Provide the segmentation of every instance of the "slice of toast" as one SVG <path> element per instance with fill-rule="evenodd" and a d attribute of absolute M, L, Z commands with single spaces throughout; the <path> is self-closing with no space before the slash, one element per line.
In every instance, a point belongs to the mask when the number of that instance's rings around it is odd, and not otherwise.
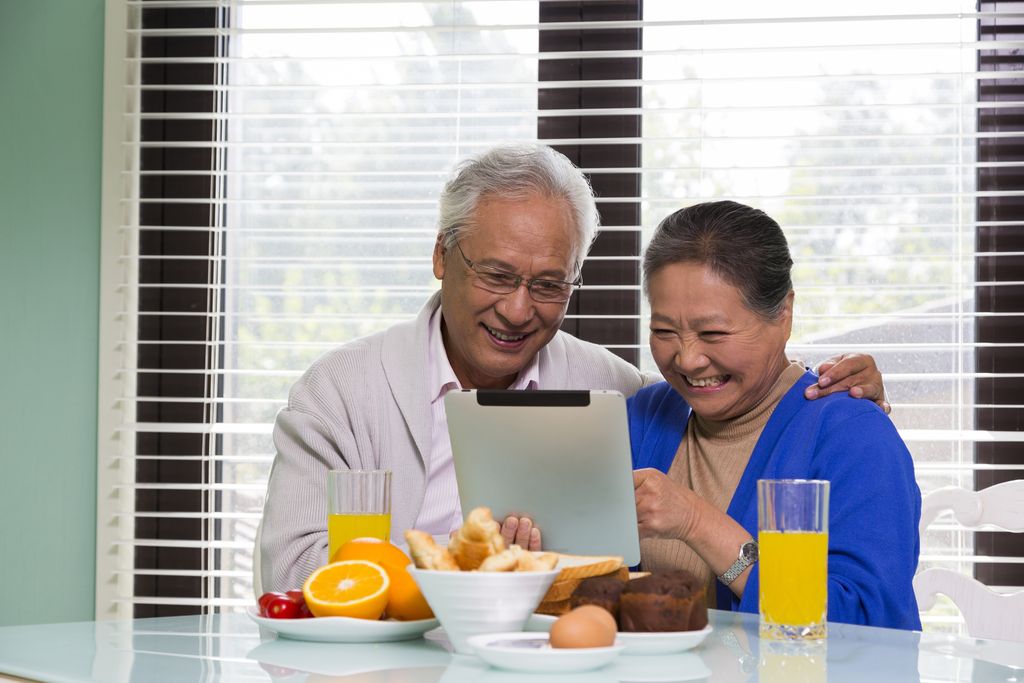
<path fill-rule="evenodd" d="M 619 570 L 623 565 L 623 558 L 619 556 L 589 556 L 569 555 L 557 553 L 558 561 L 555 568 L 560 570 L 560 574 L 556 578 L 556 582 L 600 576 Z"/>
<path fill-rule="evenodd" d="M 570 601 L 566 598 L 565 600 L 541 602 L 535 611 L 536 614 L 555 616 L 560 616 L 570 611 Z"/>
<path fill-rule="evenodd" d="M 557 601 L 568 600 L 573 592 L 583 579 L 571 579 L 566 581 L 557 581 L 553 583 L 543 598 L 542 602 L 553 602 Z"/>
<path fill-rule="evenodd" d="M 584 579 L 570 579 L 563 581 L 556 580 L 551 586 L 542 601 L 558 601 L 568 599 L 576 588 Z M 598 576 L 605 577 L 616 578 L 622 580 L 628 580 L 630 573 L 627 566 L 622 565 L 617 570 Z"/>

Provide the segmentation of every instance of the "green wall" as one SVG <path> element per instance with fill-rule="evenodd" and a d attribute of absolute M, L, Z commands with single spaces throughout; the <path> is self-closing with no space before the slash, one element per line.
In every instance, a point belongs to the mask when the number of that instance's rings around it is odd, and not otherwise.
<path fill-rule="evenodd" d="M 95 607 L 96 443 L 104 0 L 0 0 L 0 625 L 93 620 Z"/>

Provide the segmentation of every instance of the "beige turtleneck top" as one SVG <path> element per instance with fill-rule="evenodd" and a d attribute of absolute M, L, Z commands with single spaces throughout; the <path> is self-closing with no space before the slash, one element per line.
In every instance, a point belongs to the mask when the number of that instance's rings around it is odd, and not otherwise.
<path fill-rule="evenodd" d="M 748 412 L 735 418 L 722 421 L 709 421 L 692 413 L 668 475 L 671 480 L 693 490 L 697 495 L 723 512 L 727 510 L 754 448 L 776 405 L 805 372 L 802 362 L 791 362 L 783 371 L 767 394 Z M 687 544 L 678 539 L 641 539 L 641 569 L 645 571 L 666 571 L 685 568 L 705 584 L 708 605 L 715 606 L 715 574 Z"/>

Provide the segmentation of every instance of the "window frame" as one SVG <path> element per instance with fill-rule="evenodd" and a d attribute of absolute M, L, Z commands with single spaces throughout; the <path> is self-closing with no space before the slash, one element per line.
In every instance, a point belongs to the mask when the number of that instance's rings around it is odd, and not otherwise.
<path fill-rule="evenodd" d="M 103 181 L 103 236 L 101 270 L 100 385 L 96 618 L 129 617 L 138 614 L 132 605 L 116 601 L 118 583 L 137 581 L 134 572 L 134 546 L 120 545 L 118 529 L 136 525 L 135 508 L 128 509 L 110 492 L 135 485 L 140 474 L 128 454 L 133 448 L 118 436 L 123 404 L 134 410 L 139 389 L 124 380 L 134 372 L 133 361 L 124 362 L 121 349 L 122 338 L 118 331 L 140 304 L 135 292 L 119 288 L 121 271 L 134 271 L 137 279 L 139 263 L 123 257 L 122 244 L 131 253 L 139 236 L 121 226 L 139 223 L 131 214 L 131 201 L 139 196 L 123 172 L 132 168 L 131 151 L 123 143 L 142 140 L 141 126 L 124 116 L 125 84 L 141 84 L 142 72 L 124 59 L 141 54 L 141 39 L 127 34 L 128 24 L 145 9 L 127 0 L 107 0 Z M 979 217 L 996 211 L 997 220 L 1010 223 L 1012 230 L 982 236 L 980 229 L 976 243 L 978 274 L 979 311 L 1010 314 L 1003 325 L 992 326 L 993 318 L 976 317 L 977 342 L 1000 344 L 1022 319 L 1021 288 L 1011 271 L 1019 265 L 1024 246 L 1020 238 L 1020 206 L 982 196 L 978 200 Z M 602 235 L 591 254 L 600 257 L 622 255 L 621 263 L 615 264 L 622 275 L 636 272 L 636 295 L 614 305 L 625 321 L 632 315 L 632 304 L 639 306 L 639 276 L 635 261 L 639 257 L 640 233 L 629 228 L 639 225 L 638 201 L 626 198 L 639 198 L 639 173 L 592 173 L 606 227 L 613 228 Z M 975 484 L 979 489 L 1014 475 L 1024 463 L 1024 456 L 1013 443 L 991 444 L 976 442 Z M 1024 405 L 1020 378 L 994 380 L 978 378 L 978 403 L 989 405 Z M 980 346 L 976 371 L 1021 375 L 1019 353 Z M 976 554 L 1024 556 L 1024 537 L 978 532 Z M 1016 431 L 1005 415 L 1019 415 L 1019 409 L 977 408 L 975 430 Z M 1021 191 L 1012 168 L 1006 173 L 980 164 L 978 193 L 991 189 Z M 641 11 L 641 2 L 607 3 L 542 1 L 543 5 L 562 12 L 577 9 L 580 17 L 589 6 L 609 11 L 625 11 L 619 5 Z M 585 268 L 584 286 L 603 283 L 605 261 L 593 260 Z M 988 583 L 1005 583 L 986 562 L 974 565 L 977 576 Z M 579 165 L 595 169 L 606 164 L 561 145 Z M 593 301 L 581 299 L 573 300 L 570 314 L 588 316 Z M 565 330 L 582 334 L 591 324 L 585 317 L 567 321 Z M 586 97 L 602 95 L 581 87 L 577 100 L 580 107 L 602 107 Z M 993 130 L 1020 129 L 1015 120 L 993 118 Z M 209 311 L 223 291 L 210 287 L 203 301 Z M 621 325 L 595 330 L 598 338 L 624 334 Z M 595 135 L 583 127 L 599 121 L 579 121 L 577 138 Z M 1011 565 L 1018 573 L 1016 584 L 1024 584 L 1024 565 Z M 987 158 L 1013 152 L 1012 141 Z M 539 131 L 541 139 L 573 137 L 566 134 L 547 133 Z M 216 227 L 216 203 L 210 203 L 210 227 Z M 198 451 L 217 449 L 208 436 Z M 211 250 L 210 269 L 217 269 L 218 251 Z M 606 252 L 608 241 L 621 245 L 621 252 Z M 1011 3 L 989 2 L 980 7 L 996 9 Z M 567 123 L 542 116 L 543 126 Z M 216 396 L 217 388 L 204 386 L 204 395 Z M 979 160 L 984 160 L 981 149 L 986 137 L 979 134 Z M 208 246 L 216 231 L 204 230 Z M 617 123 L 601 135 L 615 138 L 614 129 Z M 621 34 L 619 46 L 628 44 L 629 35 Z M 579 80 L 589 80 L 585 70 L 580 68 Z M 629 93 L 620 93 L 619 103 L 628 101 Z M 568 41 L 553 49 L 570 50 Z M 607 186 L 599 185 L 604 179 L 616 181 Z M 159 410 L 173 410 L 168 401 Z M 218 175 L 212 174 L 209 183 L 216 184 Z M 614 145 L 623 152 L 630 144 Z M 1006 543 L 1016 544 L 1012 550 L 1003 549 Z M 621 206 L 622 215 L 610 215 Z M 997 469 L 1010 464 L 1018 469 Z M 204 354 L 204 365 L 212 361 Z M 631 220 L 630 209 L 638 211 Z M 1007 233 L 1014 239 L 1003 241 Z M 630 194 L 635 177 L 636 189 Z"/>

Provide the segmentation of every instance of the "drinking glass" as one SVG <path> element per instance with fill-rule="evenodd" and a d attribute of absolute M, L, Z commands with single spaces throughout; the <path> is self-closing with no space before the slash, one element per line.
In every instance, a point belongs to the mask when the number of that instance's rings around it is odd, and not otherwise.
<path fill-rule="evenodd" d="M 758 530 L 760 589 L 760 633 L 761 637 L 795 640 L 824 638 L 827 634 L 827 591 L 829 482 L 816 480 L 758 480 Z"/>
<path fill-rule="evenodd" d="M 328 475 L 329 515 L 328 520 L 329 542 L 329 557 L 332 561 L 338 549 L 349 540 L 362 537 L 373 537 L 389 542 L 391 521 L 391 482 L 392 472 L 388 470 L 330 470 Z"/>

